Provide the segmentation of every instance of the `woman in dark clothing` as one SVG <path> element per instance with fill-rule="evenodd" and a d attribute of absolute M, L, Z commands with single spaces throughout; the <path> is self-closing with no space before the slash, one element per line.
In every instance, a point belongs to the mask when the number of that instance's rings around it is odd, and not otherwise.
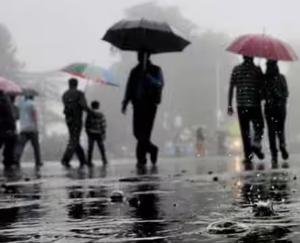
<path fill-rule="evenodd" d="M 288 94 L 289 96 L 287 84 L 285 77 L 280 73 L 279 68 L 276 61 L 272 60 L 268 60 L 266 64 L 267 67 L 265 77 L 265 115 L 267 123 L 270 148 L 272 159 L 272 167 L 277 169 L 278 165 L 278 159 L 277 155 L 278 151 L 278 144 L 279 142 L 279 147 L 283 159 L 286 160 L 288 159 L 289 155 L 286 148 L 285 132 L 286 109 Z"/>

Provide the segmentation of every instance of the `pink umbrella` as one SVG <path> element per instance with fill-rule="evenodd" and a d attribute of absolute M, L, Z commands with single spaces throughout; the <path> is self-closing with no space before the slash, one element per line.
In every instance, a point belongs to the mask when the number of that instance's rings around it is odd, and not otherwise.
<path fill-rule="evenodd" d="M 255 57 L 260 57 L 273 60 L 294 61 L 299 60 L 296 54 L 292 48 L 289 44 L 282 41 L 273 37 L 263 34 L 248 34 L 239 37 L 233 41 L 231 45 L 225 50 L 246 56 Z"/>
<path fill-rule="evenodd" d="M 7 93 L 14 94 L 21 94 L 22 92 L 22 91 L 21 87 L 14 82 L 10 80 L 6 79 L 2 77 L 0 77 L 0 90 L 1 90 Z"/>

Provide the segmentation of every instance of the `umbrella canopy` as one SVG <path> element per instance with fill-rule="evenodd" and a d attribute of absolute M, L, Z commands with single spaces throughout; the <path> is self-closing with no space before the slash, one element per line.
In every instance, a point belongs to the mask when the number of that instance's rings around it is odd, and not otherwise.
<path fill-rule="evenodd" d="M 14 94 L 17 95 L 22 93 L 22 91 L 21 87 L 14 82 L 10 80 L 6 79 L 2 77 L 0 77 L 0 90 L 4 91 L 5 92 L 10 94 Z"/>
<path fill-rule="evenodd" d="M 136 51 L 143 50 L 152 53 L 179 52 L 191 43 L 173 32 L 171 28 L 167 23 L 151 21 L 143 19 L 134 21 L 123 20 L 118 22 L 111 27 L 106 33 L 102 39 L 123 50 Z"/>
<path fill-rule="evenodd" d="M 23 88 L 22 91 L 22 95 L 27 96 L 37 96 L 39 95 L 38 91 L 34 90 L 36 89 L 30 88 Z"/>
<path fill-rule="evenodd" d="M 233 41 L 231 45 L 227 48 L 227 52 L 228 51 L 246 56 L 255 57 L 260 57 L 273 60 L 292 61 L 296 61 L 298 58 L 296 54 L 289 44 L 277 39 L 264 34 L 248 34 L 239 37 Z"/>
<path fill-rule="evenodd" d="M 75 76 L 89 80 L 91 80 L 97 83 L 105 84 L 113 86 L 120 86 L 115 82 L 114 81 L 112 75 L 109 71 L 99 66 L 94 65 L 85 63 L 73 63 L 63 68 L 62 71 L 63 71 L 72 75 Z"/>

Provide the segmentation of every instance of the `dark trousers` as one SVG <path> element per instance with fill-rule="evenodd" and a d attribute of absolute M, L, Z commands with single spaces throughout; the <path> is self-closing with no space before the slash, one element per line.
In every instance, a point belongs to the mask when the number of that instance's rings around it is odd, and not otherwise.
<path fill-rule="evenodd" d="M 263 135 L 264 126 L 264 122 L 262 112 L 262 110 L 260 106 L 256 107 L 237 107 L 240 129 L 243 142 L 244 152 L 245 159 L 249 159 L 251 157 L 253 145 L 259 147 L 261 147 L 261 142 Z M 254 135 L 253 138 L 250 132 L 250 126 L 252 125 L 254 131 Z"/>
<path fill-rule="evenodd" d="M 33 148 L 35 160 L 35 164 L 37 165 L 41 165 L 42 164 L 41 157 L 39 139 L 39 135 L 37 131 L 22 131 L 19 136 L 18 143 L 16 147 L 16 155 L 18 163 L 20 163 L 21 158 L 25 147 L 27 142 L 30 141 Z"/>
<path fill-rule="evenodd" d="M 0 135 L 0 149 L 3 148 L 3 165 L 6 167 L 8 167 L 14 164 L 16 164 L 15 148 L 17 140 L 17 137 L 14 133 L 10 134 Z"/>
<path fill-rule="evenodd" d="M 272 157 L 277 158 L 278 149 L 277 142 L 277 138 L 278 140 L 280 149 L 286 147 L 285 135 L 285 131 L 284 126 L 285 128 L 286 112 L 286 107 L 285 105 L 281 105 L 279 106 L 265 106 L 265 113 L 268 129 L 268 133 L 270 149 Z"/>
<path fill-rule="evenodd" d="M 102 137 L 98 134 L 93 134 L 89 133 L 87 134 L 88 138 L 88 158 L 87 160 L 88 164 L 92 164 L 92 154 L 93 156 L 94 143 L 96 142 L 98 146 L 101 156 L 103 164 L 106 164 L 107 162 L 105 147 Z"/>
<path fill-rule="evenodd" d="M 76 154 L 81 165 L 82 165 L 86 164 L 86 160 L 83 148 L 80 144 L 80 138 L 82 127 L 82 122 L 80 121 L 71 121 L 67 122 L 67 124 L 68 129 L 69 133 L 69 140 L 65 151 L 62 158 L 62 163 L 68 165 L 73 156 L 74 152 Z"/>
<path fill-rule="evenodd" d="M 134 135 L 137 140 L 136 152 L 136 156 L 138 163 L 143 164 L 145 164 L 147 160 L 146 158 L 146 154 L 155 152 L 159 148 L 151 142 L 151 135 L 153 127 L 157 109 L 157 105 L 155 104 L 135 104 L 133 107 L 133 131 Z"/>

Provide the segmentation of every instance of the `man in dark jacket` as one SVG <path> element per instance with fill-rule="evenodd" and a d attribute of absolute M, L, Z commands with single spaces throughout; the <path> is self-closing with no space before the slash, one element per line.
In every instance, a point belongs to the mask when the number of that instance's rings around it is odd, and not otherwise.
<path fill-rule="evenodd" d="M 252 166 L 251 161 L 254 152 L 260 160 L 264 158 L 262 151 L 261 141 L 263 134 L 264 124 L 261 106 L 262 93 L 263 87 L 263 74 L 260 68 L 253 63 L 253 58 L 244 56 L 244 60 L 243 63 L 235 67 L 232 73 L 228 95 L 228 114 L 232 115 L 234 111 L 232 106 L 233 92 L 234 88 L 236 88 L 236 94 L 237 110 L 243 143 L 245 160 L 244 158 L 245 167 Z M 252 124 L 254 131 L 254 138 L 252 139 L 250 128 Z"/>
<path fill-rule="evenodd" d="M 3 148 L 3 163 L 5 167 L 6 168 L 10 167 L 14 164 L 16 163 L 15 155 L 14 152 L 16 141 L 16 133 L 15 116 L 12 103 L 8 95 L 7 95 L 2 91 L 0 89 L 0 148 L 4 147 Z"/>
<path fill-rule="evenodd" d="M 94 146 L 94 143 L 97 142 L 100 152 L 102 159 L 103 164 L 105 165 L 107 164 L 107 160 L 104 142 L 106 135 L 106 121 L 104 115 L 98 110 L 100 106 L 99 102 L 97 101 L 93 101 L 92 100 L 91 105 L 92 110 L 88 112 L 85 125 L 86 131 L 88 138 L 88 157 L 87 162 L 89 166 L 93 166 L 92 159 L 93 150 Z"/>
<path fill-rule="evenodd" d="M 80 162 L 80 166 L 86 165 L 86 160 L 82 146 L 80 144 L 80 138 L 82 127 L 82 120 L 83 112 L 88 110 L 85 96 L 83 92 L 77 89 L 78 83 L 77 79 L 71 78 L 69 81 L 69 89 L 63 94 L 62 99 L 64 106 L 64 111 L 66 123 L 69 131 L 69 140 L 68 144 L 61 161 L 64 166 L 69 167 L 70 165 L 70 161 L 75 151 Z"/>
<path fill-rule="evenodd" d="M 141 166 L 145 165 L 147 161 L 146 154 L 150 153 L 151 163 L 156 164 L 158 155 L 158 147 L 151 142 L 151 135 L 158 105 L 160 104 L 161 100 L 162 91 L 164 83 L 162 72 L 160 67 L 152 64 L 149 58 L 151 54 L 144 52 L 138 52 L 138 58 L 139 64 L 134 68 L 133 68 L 130 74 L 127 85 L 124 99 L 122 105 L 122 113 L 125 114 L 128 103 L 131 102 L 133 106 L 133 131 L 134 135 L 137 140 L 136 153 L 137 161 L 137 165 Z"/>

